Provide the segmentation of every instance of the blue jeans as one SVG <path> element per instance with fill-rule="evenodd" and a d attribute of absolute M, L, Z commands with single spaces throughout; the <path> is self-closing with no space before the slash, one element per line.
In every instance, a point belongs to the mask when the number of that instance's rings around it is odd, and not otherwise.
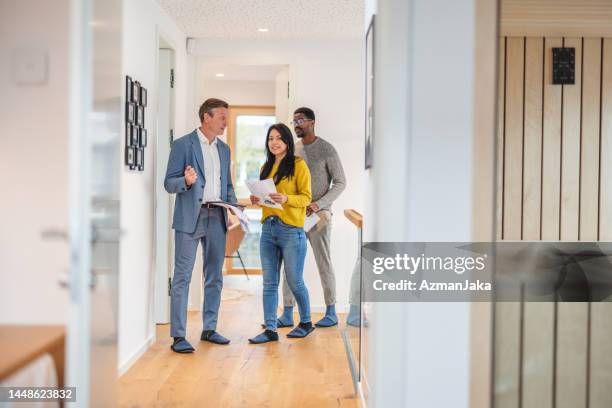
<path fill-rule="evenodd" d="M 278 290 L 279 284 L 281 263 L 283 263 L 287 282 L 297 302 L 300 315 L 300 322 L 311 322 L 309 295 L 303 279 L 303 272 L 306 253 L 306 236 L 303 229 L 285 224 L 278 217 L 272 216 L 264 220 L 260 244 L 260 254 L 263 273 L 263 304 L 265 325 L 267 329 L 276 330 L 277 324 Z"/>

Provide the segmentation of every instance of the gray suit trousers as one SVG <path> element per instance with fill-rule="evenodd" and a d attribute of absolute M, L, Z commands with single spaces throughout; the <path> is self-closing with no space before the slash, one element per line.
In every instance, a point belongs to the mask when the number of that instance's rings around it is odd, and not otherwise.
<path fill-rule="evenodd" d="M 202 242 L 203 259 L 204 293 L 203 312 L 202 317 L 204 330 L 216 330 L 223 283 L 222 271 L 225 254 L 226 231 L 224 215 L 225 209 L 217 207 L 212 209 L 202 208 L 199 215 L 195 232 L 190 234 L 175 230 L 175 256 L 174 275 L 172 280 L 171 301 L 171 325 L 170 336 L 175 337 L 184 337 L 186 333 L 187 311 L 189 288 L 197 251 L 198 243 Z"/>

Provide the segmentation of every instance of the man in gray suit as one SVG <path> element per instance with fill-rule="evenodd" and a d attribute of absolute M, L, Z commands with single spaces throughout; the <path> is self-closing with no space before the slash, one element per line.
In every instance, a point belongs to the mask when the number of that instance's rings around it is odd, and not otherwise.
<path fill-rule="evenodd" d="M 172 227 L 175 231 L 175 261 L 171 295 L 171 335 L 174 339 L 171 350 L 181 353 L 189 353 L 194 351 L 193 346 L 185 339 L 186 331 L 188 293 L 198 245 L 201 241 L 204 258 L 204 283 L 203 328 L 201 340 L 219 344 L 229 344 L 229 340 L 216 331 L 223 282 L 222 269 L 225 253 L 226 232 L 229 220 L 226 209 L 211 203 L 222 201 L 233 204 L 237 202 L 231 179 L 230 164 L 230 150 L 227 144 L 217 137 L 223 134 L 228 113 L 228 104 L 221 100 L 212 98 L 206 100 L 199 109 L 200 127 L 175 141 L 172 145 L 164 185 L 167 192 L 177 194 Z"/>

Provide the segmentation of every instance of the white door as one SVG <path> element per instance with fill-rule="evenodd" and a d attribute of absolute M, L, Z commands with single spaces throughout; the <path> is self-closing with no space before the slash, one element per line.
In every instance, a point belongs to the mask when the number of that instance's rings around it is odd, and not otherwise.
<path fill-rule="evenodd" d="M 68 330 L 67 365 L 67 384 L 77 387 L 77 405 L 82 406 L 108 407 L 116 405 L 118 302 L 119 219 L 120 199 L 119 172 L 121 168 L 123 116 L 122 102 L 123 84 L 121 69 L 121 0 L 73 0 L 71 4 L 70 63 L 70 132 L 69 175 L 70 191 L 69 208 L 70 272 L 69 279 L 70 301 L 70 316 Z"/>
<path fill-rule="evenodd" d="M 174 136 L 174 90 L 173 86 L 174 50 L 167 48 L 160 48 L 158 62 L 158 122 L 157 126 L 155 184 L 156 198 L 155 218 L 156 232 L 155 244 L 156 248 L 155 255 L 156 263 L 155 308 L 155 323 L 160 324 L 169 323 L 170 308 L 169 293 L 172 269 L 172 236 L 170 227 L 173 196 L 167 193 L 163 187 L 163 183 L 169 155 L 171 142 Z"/>

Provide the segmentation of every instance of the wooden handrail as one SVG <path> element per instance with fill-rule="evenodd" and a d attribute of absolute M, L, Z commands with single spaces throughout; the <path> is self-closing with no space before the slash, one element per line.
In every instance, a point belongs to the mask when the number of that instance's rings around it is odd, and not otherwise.
<path fill-rule="evenodd" d="M 256 205 L 252 205 L 249 198 L 241 198 L 237 200 L 239 205 L 241 205 L 245 207 L 246 208 L 261 208 L 260 206 Z"/>
<path fill-rule="evenodd" d="M 348 220 L 352 222 L 357 228 L 361 229 L 363 226 L 363 217 L 360 213 L 353 209 L 344 209 L 344 214 Z"/>

